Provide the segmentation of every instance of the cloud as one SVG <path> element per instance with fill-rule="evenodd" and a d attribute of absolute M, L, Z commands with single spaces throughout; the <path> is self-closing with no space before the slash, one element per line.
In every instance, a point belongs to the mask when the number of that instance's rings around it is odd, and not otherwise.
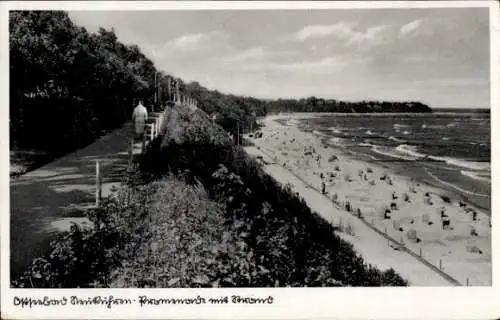
<path fill-rule="evenodd" d="M 330 74 L 333 72 L 337 72 L 347 67 L 352 67 L 355 63 L 360 62 L 355 59 L 350 58 L 346 56 L 333 56 L 331 57 L 327 57 L 317 60 L 306 60 L 290 63 L 276 64 L 275 67 L 278 70 L 287 71 L 302 72 L 318 74 Z"/>
<path fill-rule="evenodd" d="M 228 34 L 222 31 L 214 31 L 205 34 L 201 33 L 189 34 L 181 36 L 167 43 L 166 46 L 184 50 L 200 49 L 219 44 L 223 43 L 227 43 L 229 36 Z"/>
<path fill-rule="evenodd" d="M 381 25 L 369 28 L 364 32 L 353 32 L 349 40 L 346 45 L 348 46 L 359 45 L 363 46 L 366 45 L 374 45 L 379 44 L 388 39 L 388 38 L 384 36 L 389 29 L 389 26 L 385 25 Z"/>
<path fill-rule="evenodd" d="M 174 56 L 177 57 L 180 55 L 186 58 L 195 56 L 212 55 L 231 50 L 229 43 L 229 34 L 222 31 L 213 31 L 208 33 L 196 33 L 186 34 L 173 39 L 166 42 L 162 45 L 153 46 L 150 50 L 155 57 L 161 57 L 165 58 Z"/>
<path fill-rule="evenodd" d="M 391 26 L 382 24 L 364 28 L 364 30 L 358 27 L 358 24 L 350 22 L 342 21 L 331 25 L 308 25 L 292 35 L 291 39 L 299 42 L 303 42 L 309 40 L 314 40 L 317 42 L 324 39 L 325 40 L 333 37 L 340 41 L 341 46 L 352 48 L 352 47 L 365 48 L 380 44 L 393 38 L 390 32 Z M 310 48 L 317 48 L 317 45 L 314 45 Z"/>
<path fill-rule="evenodd" d="M 403 38 L 410 35 L 415 34 L 415 32 L 422 24 L 423 20 L 422 19 L 418 19 L 404 25 L 400 28 L 399 36 Z"/>
<path fill-rule="evenodd" d="M 216 60 L 234 63 L 245 63 L 266 60 L 277 54 L 269 51 L 265 47 L 261 46 L 252 47 L 239 51 L 233 51 L 226 55 L 215 57 Z"/>
<path fill-rule="evenodd" d="M 312 25 L 306 26 L 299 31 L 295 34 L 295 38 L 300 41 L 304 41 L 313 38 L 323 38 L 331 36 L 336 36 L 340 38 L 350 38 L 353 32 L 352 28 L 352 24 L 345 22 L 339 22 L 332 25 Z"/>

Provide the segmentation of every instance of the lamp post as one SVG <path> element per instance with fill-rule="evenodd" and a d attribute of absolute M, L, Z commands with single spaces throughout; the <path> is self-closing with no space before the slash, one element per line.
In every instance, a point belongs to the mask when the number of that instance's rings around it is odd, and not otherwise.
<path fill-rule="evenodd" d="M 241 144 L 240 143 L 240 138 L 239 133 L 240 135 L 239 124 L 240 120 L 238 118 L 237 123 L 237 145 Z"/>
<path fill-rule="evenodd" d="M 157 103 L 158 99 L 157 90 L 157 73 L 155 70 L 154 77 L 154 98 L 153 111 L 154 113 Z"/>
<path fill-rule="evenodd" d="M 253 134 L 253 123 L 255 118 L 256 120 L 256 114 L 254 110 L 252 113 L 252 120 L 250 122 L 250 126 L 251 126 L 250 130 Z"/>

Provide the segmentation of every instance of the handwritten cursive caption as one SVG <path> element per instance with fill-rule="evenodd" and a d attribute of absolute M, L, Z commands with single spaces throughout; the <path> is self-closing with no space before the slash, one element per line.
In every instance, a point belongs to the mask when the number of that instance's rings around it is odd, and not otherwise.
<path fill-rule="evenodd" d="M 236 295 L 216 297 L 206 297 L 198 296 L 194 298 L 190 297 L 155 297 L 143 295 L 134 299 L 126 298 L 122 298 L 111 296 L 99 296 L 87 297 L 73 296 L 57 298 L 53 298 L 46 296 L 43 298 L 19 297 L 15 296 L 13 300 L 14 305 L 23 308 L 46 307 L 53 307 L 70 305 L 77 306 L 92 306 L 99 305 L 104 306 L 109 309 L 116 306 L 137 304 L 141 307 L 168 305 L 198 305 L 202 304 L 213 305 L 240 304 L 274 304 L 274 297 L 270 296 L 264 298 L 260 297 L 248 297 Z"/>

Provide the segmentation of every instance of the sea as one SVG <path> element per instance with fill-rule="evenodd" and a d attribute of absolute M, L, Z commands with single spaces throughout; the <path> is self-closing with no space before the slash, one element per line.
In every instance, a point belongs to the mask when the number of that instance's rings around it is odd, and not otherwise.
<path fill-rule="evenodd" d="M 365 114 L 339 113 L 319 114 L 301 119 L 295 124 L 302 130 L 312 132 L 325 143 L 351 154 L 363 160 L 379 164 L 398 174 L 405 175 L 442 189 L 478 207 L 488 215 L 491 211 L 491 185 L 490 114 L 488 110 L 466 109 L 436 110 L 432 113 L 408 114 Z"/>

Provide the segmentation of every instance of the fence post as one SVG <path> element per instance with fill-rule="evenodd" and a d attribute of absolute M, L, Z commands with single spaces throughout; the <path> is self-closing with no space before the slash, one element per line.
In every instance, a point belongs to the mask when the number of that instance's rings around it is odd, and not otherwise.
<path fill-rule="evenodd" d="M 439 269 L 442 270 L 442 261 L 440 258 L 439 263 Z"/>
<path fill-rule="evenodd" d="M 469 286 L 469 278 L 466 278 L 466 286 Z"/>
<path fill-rule="evenodd" d="M 155 126 L 153 122 L 150 126 L 150 143 L 152 143 L 154 139 L 154 136 Z"/>
<path fill-rule="evenodd" d="M 102 188 L 101 169 L 101 165 L 100 160 L 96 160 L 96 207 L 98 208 L 100 205 L 102 193 Z"/>
<path fill-rule="evenodd" d="M 131 169 L 133 164 L 133 145 L 134 141 L 133 139 L 129 139 L 128 150 L 128 165 L 129 169 Z"/>
<path fill-rule="evenodd" d="M 146 144 L 147 134 L 146 130 L 144 130 L 142 138 L 142 147 L 141 151 L 143 155 L 144 154 L 146 150 L 145 151 L 146 147 Z"/>
<path fill-rule="evenodd" d="M 419 250 L 419 256 L 422 257 L 422 247 L 420 247 Z"/>

